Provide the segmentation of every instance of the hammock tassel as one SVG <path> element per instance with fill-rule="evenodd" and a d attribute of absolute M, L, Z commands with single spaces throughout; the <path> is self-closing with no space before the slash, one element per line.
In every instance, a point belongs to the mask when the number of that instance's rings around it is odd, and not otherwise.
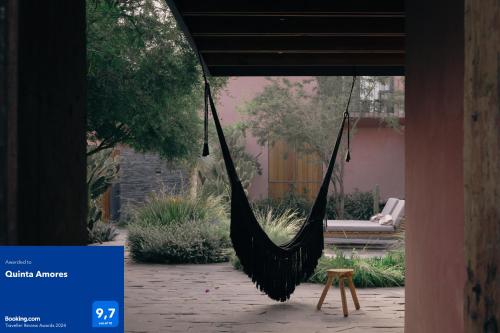
<path fill-rule="evenodd" d="M 202 155 L 204 157 L 209 155 L 209 150 L 208 143 L 205 142 L 203 146 L 203 150 Z"/>

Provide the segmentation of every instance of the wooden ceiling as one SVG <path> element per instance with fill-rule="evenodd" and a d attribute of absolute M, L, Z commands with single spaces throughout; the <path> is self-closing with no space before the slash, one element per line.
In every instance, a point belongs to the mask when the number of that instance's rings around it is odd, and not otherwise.
<path fill-rule="evenodd" d="M 326 75 L 404 75 L 405 39 L 405 21 L 404 0 L 203 0 L 166 0 L 179 25 L 186 35 L 194 49 L 200 52 L 205 68 L 214 76 Z"/>

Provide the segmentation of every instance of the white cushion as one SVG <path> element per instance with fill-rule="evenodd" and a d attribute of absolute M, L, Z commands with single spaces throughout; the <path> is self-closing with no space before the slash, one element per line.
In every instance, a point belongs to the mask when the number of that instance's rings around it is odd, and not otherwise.
<path fill-rule="evenodd" d="M 327 226 L 326 231 L 346 231 L 369 232 L 389 232 L 394 231 L 394 226 L 390 225 L 380 225 L 379 223 L 375 222 L 360 220 L 327 220 Z"/>
<path fill-rule="evenodd" d="M 378 221 L 379 224 L 382 225 L 392 225 L 393 223 L 393 219 L 391 215 L 383 215 Z"/>
<path fill-rule="evenodd" d="M 372 216 L 371 216 L 369 220 L 372 222 L 379 222 L 379 220 L 385 215 L 383 214 L 380 213 L 376 214 Z"/>

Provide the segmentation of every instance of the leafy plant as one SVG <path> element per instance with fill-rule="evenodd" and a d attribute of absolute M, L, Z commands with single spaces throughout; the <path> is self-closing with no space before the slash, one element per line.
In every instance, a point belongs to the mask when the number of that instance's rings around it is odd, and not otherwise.
<path fill-rule="evenodd" d="M 117 233 L 115 228 L 112 224 L 102 222 L 101 198 L 117 176 L 119 167 L 117 158 L 113 156 L 112 149 L 106 149 L 98 152 L 87 157 L 87 179 L 88 201 L 87 227 L 90 243 L 100 242 L 113 240 Z M 93 149 L 91 145 L 87 149 Z"/>
<path fill-rule="evenodd" d="M 203 197 L 212 196 L 220 196 L 224 197 L 226 201 L 229 201 L 230 195 L 230 187 L 220 147 L 215 135 L 211 135 L 212 141 L 210 146 L 211 150 L 210 155 L 199 160 L 197 168 L 199 183 L 198 193 Z M 262 170 L 258 158 L 249 154 L 245 149 L 246 139 L 245 128 L 237 126 L 229 126 L 224 129 L 227 143 L 229 148 L 240 180 L 244 188 L 248 189 L 252 180 L 257 174 L 261 174 Z"/>
<path fill-rule="evenodd" d="M 87 157 L 87 186 L 89 193 L 89 199 L 95 199 L 104 194 L 118 174 L 119 166 L 118 158 L 113 155 L 113 149 L 105 149 L 98 152 Z M 87 149 L 88 151 L 94 149 L 95 145 L 89 145 Z"/>
<path fill-rule="evenodd" d="M 326 283 L 327 275 L 326 271 L 329 269 L 340 268 L 350 268 L 354 269 L 354 273 L 353 280 L 356 287 L 390 287 L 403 286 L 405 281 L 405 257 L 403 252 L 390 252 L 381 257 L 361 258 L 353 252 L 349 258 L 340 251 L 336 251 L 334 257 L 328 257 L 324 256 L 319 260 L 318 265 L 314 273 L 308 281 L 316 283 Z"/>
<path fill-rule="evenodd" d="M 373 207 L 373 200 L 374 200 L 372 192 L 362 192 L 357 189 L 354 192 L 346 195 L 344 201 L 344 219 L 361 220 L 367 220 L 374 214 Z M 334 198 L 330 197 L 327 204 L 327 215 L 328 219 L 339 219 L 335 205 Z"/>
<path fill-rule="evenodd" d="M 230 247 L 228 221 L 223 199 L 219 197 L 171 197 L 164 193 L 156 193 L 141 207 L 135 208 L 131 213 L 129 224 L 129 231 L 128 240 L 132 257 L 137 261 L 167 263 L 171 264 L 178 263 L 205 263 L 226 261 L 229 255 L 228 248 Z"/>

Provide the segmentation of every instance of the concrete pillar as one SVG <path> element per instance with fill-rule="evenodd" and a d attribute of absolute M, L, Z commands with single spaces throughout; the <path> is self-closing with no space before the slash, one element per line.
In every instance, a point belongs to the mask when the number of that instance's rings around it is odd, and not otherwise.
<path fill-rule="evenodd" d="M 407 259 L 406 286 L 405 332 L 409 333 L 434 332 L 463 332 L 463 290 L 465 282 L 464 238 L 463 122 L 464 64 L 464 2 L 455 0 L 424 0 L 418 1 L 406 0 L 407 21 L 406 84 L 406 162 L 406 255 Z"/>

